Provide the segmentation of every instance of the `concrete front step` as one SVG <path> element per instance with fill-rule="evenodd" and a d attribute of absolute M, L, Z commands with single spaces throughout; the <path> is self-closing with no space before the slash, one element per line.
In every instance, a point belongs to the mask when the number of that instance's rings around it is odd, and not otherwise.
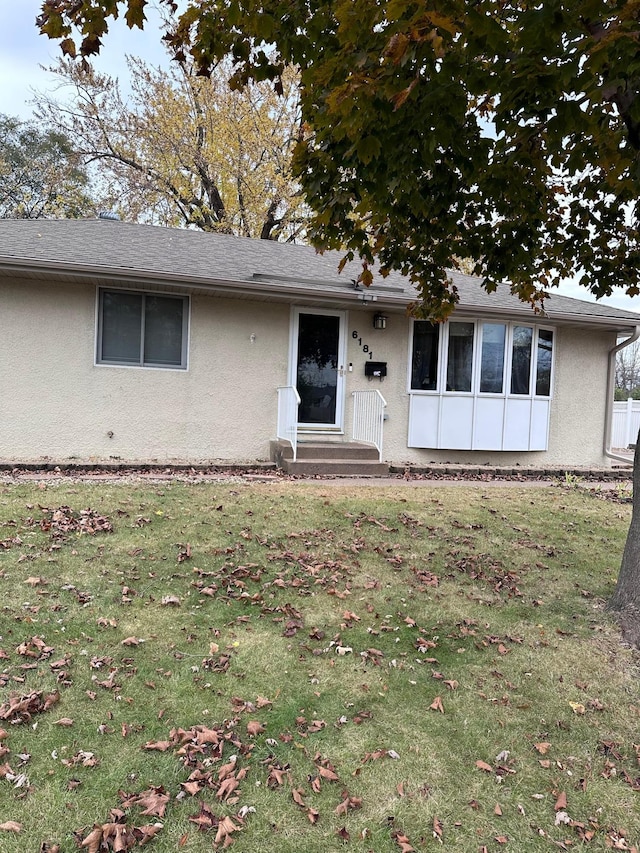
<path fill-rule="evenodd" d="M 303 442 L 298 442 L 297 453 L 297 459 L 329 459 L 352 460 L 366 460 L 379 461 L 379 452 L 374 446 L 352 442 Z M 290 445 L 286 444 L 283 449 L 284 458 L 292 459 L 293 451 Z"/>
<path fill-rule="evenodd" d="M 297 449 L 297 461 L 293 462 L 293 451 L 290 444 L 280 441 L 273 441 L 271 447 L 271 456 L 276 465 L 288 473 L 313 476 L 386 476 L 389 472 L 389 464 L 379 462 L 379 454 L 376 448 L 370 445 L 351 442 L 308 441 L 299 443 Z"/>
<path fill-rule="evenodd" d="M 341 476 L 376 477 L 389 476 L 389 465 L 383 462 L 368 460 L 359 460 L 319 459 L 308 458 L 294 462 L 290 460 L 283 460 L 282 467 L 287 473 L 304 476 Z"/>

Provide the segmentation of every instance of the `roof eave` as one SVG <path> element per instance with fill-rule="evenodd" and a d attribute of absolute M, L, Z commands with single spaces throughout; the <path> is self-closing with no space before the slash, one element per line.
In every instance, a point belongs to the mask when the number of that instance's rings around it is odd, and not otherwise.
<path fill-rule="evenodd" d="M 317 302 L 352 304 L 357 303 L 364 307 L 404 310 L 416 300 L 417 296 L 405 293 L 391 294 L 345 287 L 345 291 L 337 291 L 335 287 L 322 289 L 321 282 L 316 290 L 286 282 L 278 281 L 276 286 L 268 280 L 196 278 L 174 273 L 164 275 L 134 268 L 108 269 L 103 266 L 87 264 L 72 264 L 57 261 L 13 258 L 0 256 L 0 271 L 70 277 L 80 279 L 89 277 L 123 284 L 143 283 L 149 286 L 157 285 L 188 289 L 195 289 L 228 296 L 255 296 L 268 294 L 272 299 L 283 300 L 295 299 Z M 539 323 L 567 323 L 580 326 L 598 326 L 615 331 L 625 331 L 638 325 L 638 319 L 579 314 L 567 312 L 534 313 L 530 307 L 523 303 L 521 308 L 499 306 L 491 307 L 460 303 L 455 308 L 457 314 L 471 313 L 497 317 L 514 316 Z"/>
<path fill-rule="evenodd" d="M 364 299 L 362 291 L 348 287 L 342 292 L 320 286 L 315 290 L 278 281 L 277 287 L 269 286 L 268 280 L 255 281 L 250 279 L 202 279 L 174 273 L 164 275 L 139 269 L 126 268 L 115 270 L 91 264 L 76 265 L 53 261 L 19 260 L 0 257 L 0 271 L 46 275 L 50 277 L 63 276 L 79 279 L 92 278 L 124 284 L 139 283 L 167 286 L 183 289 L 197 289 L 225 295 L 264 295 L 268 293 L 271 298 L 287 300 L 293 297 L 316 301 L 353 303 L 355 301 L 383 306 L 406 305 L 411 301 L 403 296 L 399 298 L 366 293 Z"/>
<path fill-rule="evenodd" d="M 456 309 L 458 314 L 473 313 L 488 316 L 504 317 L 506 315 L 520 318 L 543 325 L 547 323 L 552 324 L 559 323 L 577 326 L 591 326 L 595 325 L 621 331 L 633 328 L 640 323 L 640 313 L 638 319 L 609 316 L 602 316 L 595 314 L 582 314 L 570 312 L 553 311 L 536 313 L 524 303 L 522 308 L 506 308 L 502 306 L 492 307 L 464 304 L 459 304 Z"/>

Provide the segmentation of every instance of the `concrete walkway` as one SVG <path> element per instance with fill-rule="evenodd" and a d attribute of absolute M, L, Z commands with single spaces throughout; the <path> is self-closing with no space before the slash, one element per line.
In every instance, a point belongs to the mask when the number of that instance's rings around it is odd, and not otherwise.
<path fill-rule="evenodd" d="M 0 484 L 37 483 L 55 485 L 78 482 L 104 484 L 166 483 L 170 482 L 193 483 L 213 482 L 234 483 L 286 484 L 295 487 L 321 486 L 325 487 L 393 489 L 408 488 L 477 487 L 486 488 L 531 488 L 561 486 L 606 489 L 631 488 L 631 469 L 600 471 L 595 470 L 546 472 L 521 471 L 502 474 L 498 471 L 458 468 L 453 474 L 449 467 L 424 473 L 397 474 L 386 477 L 312 477 L 288 476 L 273 470 L 255 470 L 176 469 L 166 467 L 150 470 L 146 469 L 90 470 L 49 468 L 45 470 L 18 469 L 0 471 Z"/>

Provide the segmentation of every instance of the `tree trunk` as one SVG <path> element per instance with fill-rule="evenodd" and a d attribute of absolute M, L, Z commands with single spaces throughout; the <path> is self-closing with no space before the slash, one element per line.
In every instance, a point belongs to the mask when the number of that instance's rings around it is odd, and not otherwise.
<path fill-rule="evenodd" d="M 633 465 L 632 515 L 623 555 L 615 592 L 609 603 L 609 607 L 618 611 L 629 611 L 640 616 L 640 432 L 636 441 Z"/>

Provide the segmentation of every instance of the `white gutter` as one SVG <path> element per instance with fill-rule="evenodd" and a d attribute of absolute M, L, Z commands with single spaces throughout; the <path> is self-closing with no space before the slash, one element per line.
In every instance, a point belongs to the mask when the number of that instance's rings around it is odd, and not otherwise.
<path fill-rule="evenodd" d="M 632 334 L 621 343 L 614 346 L 609 352 L 609 356 L 606 395 L 604 443 L 603 451 L 605 456 L 616 461 L 622 462 L 630 466 L 634 463 L 626 457 L 612 453 L 611 448 L 613 409 L 615 378 L 615 360 L 618 352 L 637 341 L 640 337 L 640 325 L 637 325 Z"/>

